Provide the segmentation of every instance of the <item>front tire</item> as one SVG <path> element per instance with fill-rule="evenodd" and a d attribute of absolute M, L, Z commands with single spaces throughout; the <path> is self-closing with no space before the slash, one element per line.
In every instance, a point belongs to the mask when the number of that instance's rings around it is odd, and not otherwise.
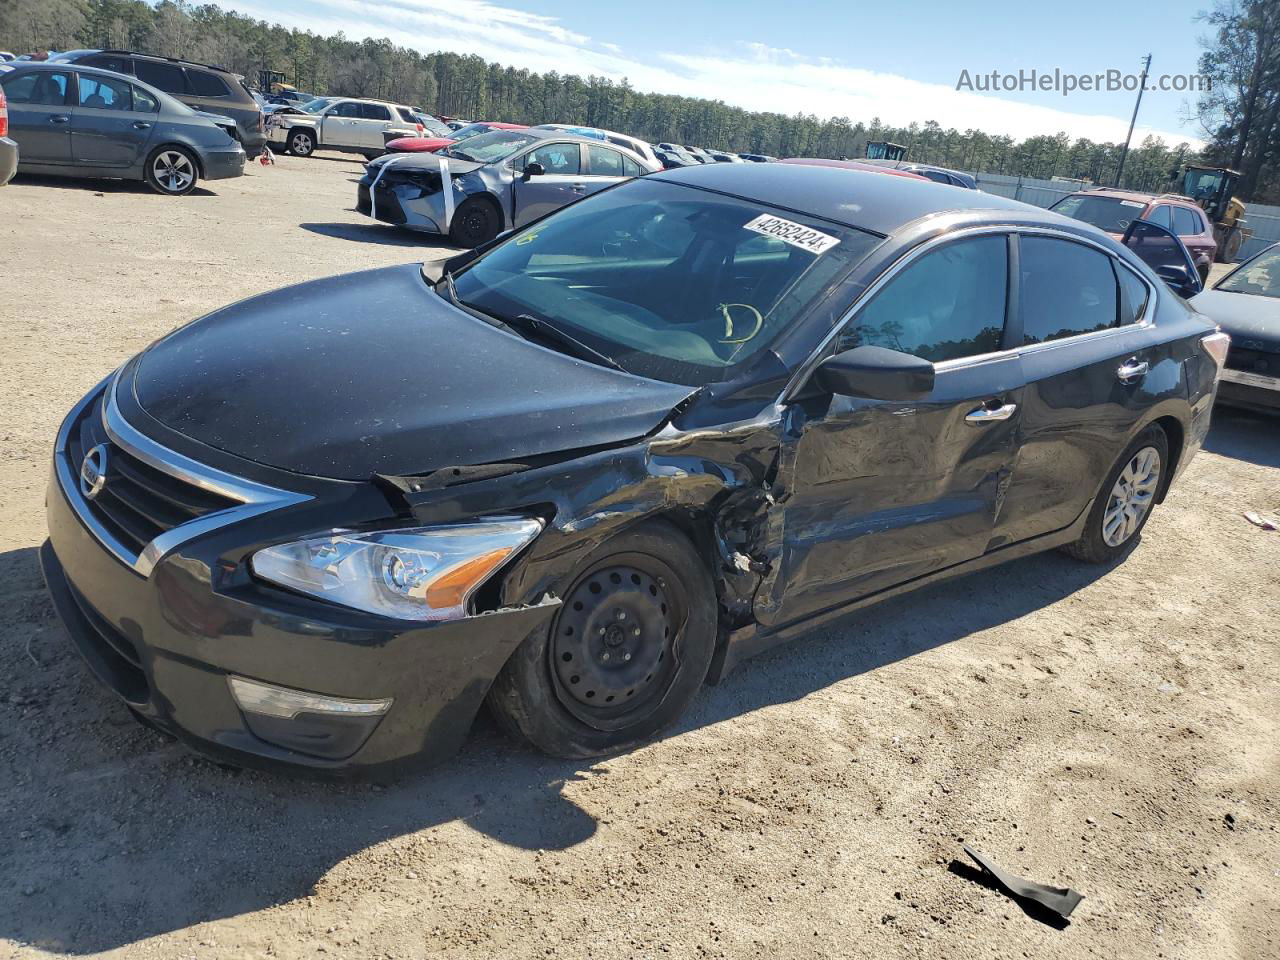
<path fill-rule="evenodd" d="M 1168 438 L 1159 426 L 1151 425 L 1135 438 L 1115 464 L 1101 487 L 1088 517 L 1084 531 L 1078 540 L 1063 547 L 1064 552 L 1084 562 L 1107 563 L 1119 558 L 1132 547 L 1149 518 L 1169 464 Z"/>
<path fill-rule="evenodd" d="M 512 656 L 495 681 L 487 701 L 505 728 L 553 756 L 580 759 L 624 750 L 648 740 L 676 721 L 702 686 L 713 655 L 717 633 L 716 593 L 706 564 L 686 537 L 665 522 L 654 522 L 619 534 L 589 554 L 568 581 L 563 606 L 546 629 L 529 636 Z"/>
<path fill-rule="evenodd" d="M 287 145 L 288 151 L 292 154 L 299 157 L 310 157 L 315 151 L 315 140 L 312 134 L 306 130 L 294 130 L 288 136 Z"/>
<path fill-rule="evenodd" d="M 494 204 L 479 198 L 469 198 L 456 208 L 449 232 L 451 241 L 457 246 L 470 249 L 487 242 L 497 236 L 502 227 L 500 215 Z"/>
<path fill-rule="evenodd" d="M 148 158 L 145 170 L 145 178 L 148 185 L 157 192 L 169 196 L 181 196 L 190 193 L 196 186 L 198 179 L 198 168 L 194 155 L 185 148 L 173 145 L 159 148 Z"/>

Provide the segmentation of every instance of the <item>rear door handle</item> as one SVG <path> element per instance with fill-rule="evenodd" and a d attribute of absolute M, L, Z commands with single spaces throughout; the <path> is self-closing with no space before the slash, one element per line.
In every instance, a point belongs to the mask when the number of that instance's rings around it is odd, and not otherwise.
<path fill-rule="evenodd" d="M 973 424 L 982 424 L 991 422 L 1009 420 L 1017 409 L 1017 404 L 1009 403 L 998 406 L 986 405 L 977 408 L 966 415 L 966 421 Z"/>
<path fill-rule="evenodd" d="M 135 121 L 133 124 L 134 128 L 141 130 L 149 129 L 153 125 L 149 122 L 141 121 Z"/>
<path fill-rule="evenodd" d="M 49 117 L 49 122 L 59 124 L 67 123 L 71 120 L 69 115 L 53 115 Z"/>
<path fill-rule="evenodd" d="M 571 189 L 575 192 L 585 192 L 587 188 L 585 184 L 581 183 L 575 183 L 571 185 Z"/>
<path fill-rule="evenodd" d="M 1122 382 L 1127 383 L 1145 376 L 1149 370 L 1149 363 L 1145 361 L 1139 361 L 1135 358 L 1131 358 L 1117 369 L 1117 377 Z"/>

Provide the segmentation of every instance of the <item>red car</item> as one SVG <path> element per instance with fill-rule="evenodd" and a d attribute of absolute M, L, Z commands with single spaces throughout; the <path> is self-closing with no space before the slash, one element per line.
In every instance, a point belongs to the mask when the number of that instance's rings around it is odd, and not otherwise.
<path fill-rule="evenodd" d="M 819 158 L 789 158 L 778 161 L 783 163 L 826 166 L 837 167 L 902 177 L 930 182 L 927 178 L 917 174 L 901 170 L 894 169 L 854 160 L 846 160 Z"/>
<path fill-rule="evenodd" d="M 434 137 L 405 137 L 390 141 L 386 145 L 387 152 L 400 153 L 434 152 L 444 147 L 453 145 L 472 136 L 496 130 L 514 130 L 527 129 L 527 125 L 496 122 L 476 122 L 460 128 L 450 138 Z"/>
<path fill-rule="evenodd" d="M 1189 198 L 1173 194 L 1155 195 L 1125 190 L 1104 188 L 1082 191 L 1066 196 L 1049 208 L 1056 212 L 1093 225 L 1119 241 L 1133 219 L 1143 219 L 1157 224 L 1175 233 L 1191 255 L 1203 286 L 1207 284 L 1210 268 L 1215 258 L 1217 244 L 1212 225 L 1200 207 Z"/>

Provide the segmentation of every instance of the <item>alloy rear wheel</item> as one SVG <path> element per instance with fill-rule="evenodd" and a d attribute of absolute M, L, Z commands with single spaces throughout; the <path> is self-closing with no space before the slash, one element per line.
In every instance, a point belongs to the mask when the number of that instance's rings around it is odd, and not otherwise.
<path fill-rule="evenodd" d="M 198 169 L 194 158 L 190 152 L 183 148 L 174 145 L 157 150 L 148 161 L 146 171 L 146 181 L 153 189 L 162 194 L 172 196 L 185 195 L 193 190 L 198 180 Z"/>

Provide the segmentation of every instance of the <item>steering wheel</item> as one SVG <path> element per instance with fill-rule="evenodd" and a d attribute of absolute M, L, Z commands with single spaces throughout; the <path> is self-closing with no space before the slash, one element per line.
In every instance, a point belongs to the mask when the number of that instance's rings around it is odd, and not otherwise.
<path fill-rule="evenodd" d="M 760 332 L 763 326 L 764 318 L 760 311 L 750 304 L 738 303 L 722 303 L 717 306 L 721 312 L 725 322 L 725 338 L 718 341 L 727 344 L 739 344 L 748 342 Z M 748 334 L 742 337 L 734 337 L 735 328 L 732 312 L 733 308 L 749 311 L 754 320 L 754 326 Z"/>

